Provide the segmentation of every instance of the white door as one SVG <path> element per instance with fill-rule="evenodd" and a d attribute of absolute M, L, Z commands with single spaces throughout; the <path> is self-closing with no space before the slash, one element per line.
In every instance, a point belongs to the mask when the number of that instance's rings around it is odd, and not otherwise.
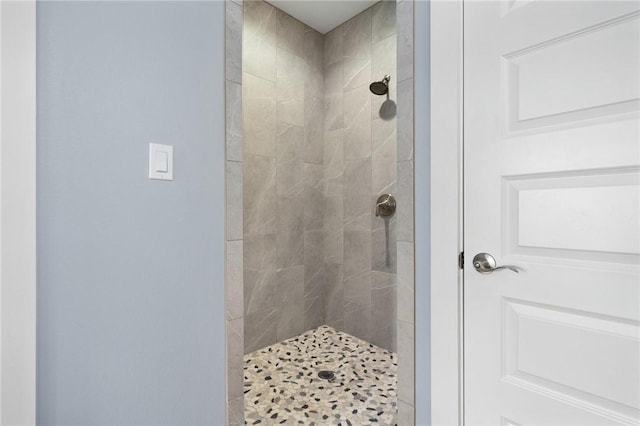
<path fill-rule="evenodd" d="M 464 8 L 464 90 L 465 212 L 464 323 L 465 423 L 469 425 L 591 425 L 639 423 L 640 380 L 639 325 L 640 298 L 639 269 L 640 238 L 639 133 L 639 2 L 599 2 L 508 0 L 487 2 L 467 1 Z M 477 273 L 471 259 L 480 252 L 490 253 L 499 265 L 515 265 L 520 273 L 505 269 L 486 274 Z"/>

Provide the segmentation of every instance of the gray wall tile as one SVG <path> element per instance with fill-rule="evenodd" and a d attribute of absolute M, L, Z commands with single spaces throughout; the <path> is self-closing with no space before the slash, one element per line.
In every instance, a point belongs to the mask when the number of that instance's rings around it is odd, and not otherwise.
<path fill-rule="evenodd" d="M 361 87 L 344 93 L 344 156 L 345 160 L 368 158 L 371 154 L 371 96 L 368 86 Z"/>
<path fill-rule="evenodd" d="M 240 53 L 242 49 L 243 15 L 243 10 L 242 6 L 230 1 L 225 1 L 225 77 L 229 82 L 242 83 L 242 57 Z"/>
<path fill-rule="evenodd" d="M 277 27 L 276 31 L 277 35 L 277 47 L 287 50 L 287 51 L 300 57 L 303 55 L 305 25 L 301 22 L 292 17 L 284 12 L 277 10 Z"/>
<path fill-rule="evenodd" d="M 271 234 L 265 235 L 245 235 L 244 244 L 244 307 L 245 317 L 250 314 L 257 313 L 263 313 L 268 310 L 273 309 L 277 301 L 276 249 L 275 244 L 275 235 Z M 247 340 L 253 340 L 247 334 Z"/>
<path fill-rule="evenodd" d="M 343 281 L 343 265 L 334 263 L 325 263 L 325 285 L 326 289 L 325 308 L 325 323 L 339 330 L 344 330 L 344 315 L 345 307 Z"/>
<path fill-rule="evenodd" d="M 236 241 L 226 241 L 226 258 L 225 265 L 226 271 L 225 275 L 226 295 L 226 318 L 229 320 L 240 318 L 243 316 L 244 310 L 243 281 L 244 283 L 243 272 L 243 240 Z"/>
<path fill-rule="evenodd" d="M 372 167 L 370 158 L 360 159 L 361 160 L 346 161 L 344 173 L 344 225 L 345 231 L 350 230 L 371 231 L 371 214 L 373 210 L 371 203 L 371 191 Z"/>
<path fill-rule="evenodd" d="M 371 238 L 372 246 L 371 250 L 372 258 L 371 262 L 372 270 L 389 273 L 396 273 L 397 258 L 397 248 L 396 250 L 397 241 L 396 234 L 397 222 L 395 218 L 385 219 L 373 216 L 372 219 L 373 222 L 372 227 Z"/>
<path fill-rule="evenodd" d="M 344 29 L 343 42 L 343 56 L 348 57 L 371 58 L 372 31 L 371 20 L 371 7 L 343 24 Z"/>
<path fill-rule="evenodd" d="M 267 80 L 255 76 L 244 72 L 242 85 L 243 99 L 242 105 L 243 109 L 243 148 L 245 154 L 254 154 L 275 157 L 276 149 L 276 84 Z"/>
<path fill-rule="evenodd" d="M 391 351 L 396 351 L 396 322 L 392 319 L 396 317 L 396 275 L 391 273 L 379 272 L 373 271 L 371 277 L 371 343 Z"/>
<path fill-rule="evenodd" d="M 374 44 L 387 37 L 396 33 L 396 5 L 395 1 L 387 0 L 383 0 L 376 4 L 371 8 L 372 18 L 372 41 Z"/>
<path fill-rule="evenodd" d="M 324 104 L 324 98 L 315 96 L 305 96 L 304 105 L 304 161 L 308 163 L 323 164 Z"/>
<path fill-rule="evenodd" d="M 275 82 L 276 78 L 276 9 L 262 0 L 255 0 L 243 2 L 244 13 L 243 32 L 242 63 L 244 72 Z"/>
<path fill-rule="evenodd" d="M 309 329 L 317 327 L 324 323 L 324 307 L 325 303 L 324 298 L 325 294 L 324 281 L 324 263 L 323 230 L 307 231 L 304 236 L 305 244 L 304 256 L 305 258 L 305 293 L 304 297 L 305 313 L 305 328 Z"/>
<path fill-rule="evenodd" d="M 397 4 L 397 25 L 398 31 L 397 35 L 398 39 L 398 73 L 397 81 L 403 81 L 413 77 L 413 30 L 414 20 L 413 13 L 414 1 L 404 1 Z"/>
<path fill-rule="evenodd" d="M 398 319 L 414 325 L 414 242 L 408 242 L 400 241 L 397 243 L 398 269 L 397 273 L 398 279 L 398 290 L 397 305 Z"/>
<path fill-rule="evenodd" d="M 343 143 L 343 133 L 342 129 L 330 131 L 325 133 L 324 142 L 324 157 L 323 161 L 324 167 L 324 193 L 326 197 L 343 196 L 343 172 L 344 166 Z"/>
<path fill-rule="evenodd" d="M 227 404 L 227 422 L 228 426 L 244 426 L 244 395 L 231 400 Z"/>
<path fill-rule="evenodd" d="M 324 260 L 326 263 L 343 264 L 343 259 L 343 196 L 336 197 L 325 197 L 324 202 Z"/>
<path fill-rule="evenodd" d="M 300 303 L 304 298 L 305 294 L 304 271 L 304 266 L 297 266 L 278 270 L 278 302 L 282 308 L 278 310 L 277 340 L 281 341 L 300 334 L 305 331 L 304 326 L 304 317 L 305 313 L 304 304 Z"/>
<path fill-rule="evenodd" d="M 304 227 L 305 231 L 318 230 L 323 230 L 324 203 L 323 190 L 324 183 L 323 179 L 324 171 L 323 166 L 317 164 L 305 163 L 304 166 Z"/>
<path fill-rule="evenodd" d="M 413 122 L 413 79 L 408 79 L 398 83 L 398 110 L 397 114 L 398 138 L 398 142 L 397 151 L 398 161 L 413 160 L 413 137 L 414 133 Z"/>
<path fill-rule="evenodd" d="M 243 237 L 243 163 L 228 161 L 226 163 L 226 240 L 241 240 Z"/>
<path fill-rule="evenodd" d="M 276 232 L 276 159 L 262 156 L 245 154 L 243 165 L 243 190 L 244 234 L 272 234 Z"/>
<path fill-rule="evenodd" d="M 244 352 L 244 318 L 237 318 L 235 319 L 226 321 L 226 340 L 227 380 L 227 385 L 228 399 L 232 400 L 242 396 L 244 391 L 243 380 L 243 370 L 244 364 L 242 359 Z"/>
<path fill-rule="evenodd" d="M 226 97 L 226 159 L 233 161 L 242 161 L 243 149 L 242 143 L 243 139 L 242 100 L 242 85 L 229 81 L 225 83 Z"/>
<path fill-rule="evenodd" d="M 302 57 L 293 54 L 283 49 L 277 48 L 277 117 L 278 121 L 300 126 L 304 126 L 304 109 L 305 63 Z"/>
<path fill-rule="evenodd" d="M 325 66 L 331 65 L 331 64 L 342 61 L 343 56 L 344 36 L 344 25 L 341 25 L 324 35 L 324 53 L 323 58 Z"/>
<path fill-rule="evenodd" d="M 277 341 L 277 331 L 278 311 L 275 307 L 266 310 L 253 313 L 246 315 L 244 325 L 245 335 L 244 352 L 247 354 L 270 345 Z"/>
<path fill-rule="evenodd" d="M 277 148 L 277 195 L 282 196 L 297 197 L 301 196 L 304 190 L 304 184 L 303 180 L 304 174 L 304 148 L 303 141 L 305 128 L 281 122 L 278 125 Z"/>
<path fill-rule="evenodd" d="M 278 196 L 278 229 L 276 237 L 277 251 L 277 268 L 285 268 L 304 264 L 304 200 L 302 196 Z M 279 303 L 279 306 L 283 307 L 287 305 Z"/>
<path fill-rule="evenodd" d="M 400 400 L 412 405 L 414 404 L 414 376 L 415 372 L 414 341 L 414 329 L 413 325 L 402 321 L 398 321 L 398 384 L 397 393 Z"/>
<path fill-rule="evenodd" d="M 413 161 L 402 161 L 398 163 L 398 200 L 396 213 L 398 222 L 398 241 L 414 241 L 414 192 Z"/>

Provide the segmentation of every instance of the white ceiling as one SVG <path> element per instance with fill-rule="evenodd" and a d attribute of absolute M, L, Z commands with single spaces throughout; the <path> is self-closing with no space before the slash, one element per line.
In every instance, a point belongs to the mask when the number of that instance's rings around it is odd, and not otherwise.
<path fill-rule="evenodd" d="M 350 19 L 379 1 L 380 0 L 275 0 L 267 0 L 267 2 L 290 15 L 321 33 L 325 34 L 336 27 Z"/>

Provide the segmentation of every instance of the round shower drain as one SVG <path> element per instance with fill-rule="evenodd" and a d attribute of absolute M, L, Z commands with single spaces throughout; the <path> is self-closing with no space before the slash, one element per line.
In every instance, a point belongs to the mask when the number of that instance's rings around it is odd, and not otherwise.
<path fill-rule="evenodd" d="M 319 372 L 318 371 L 318 376 L 322 379 L 329 380 L 333 380 L 335 377 L 335 375 L 333 371 L 324 370 Z"/>

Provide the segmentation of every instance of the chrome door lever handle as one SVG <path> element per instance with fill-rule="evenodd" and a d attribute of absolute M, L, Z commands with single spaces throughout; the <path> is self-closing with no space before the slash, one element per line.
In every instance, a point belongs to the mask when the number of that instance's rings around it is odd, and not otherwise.
<path fill-rule="evenodd" d="M 520 273 L 516 267 L 508 265 L 501 266 L 497 266 L 495 258 L 491 255 L 487 253 L 478 253 L 473 259 L 472 263 L 477 272 L 484 274 L 492 273 L 497 270 L 506 269 L 510 270 L 516 273 Z"/>

